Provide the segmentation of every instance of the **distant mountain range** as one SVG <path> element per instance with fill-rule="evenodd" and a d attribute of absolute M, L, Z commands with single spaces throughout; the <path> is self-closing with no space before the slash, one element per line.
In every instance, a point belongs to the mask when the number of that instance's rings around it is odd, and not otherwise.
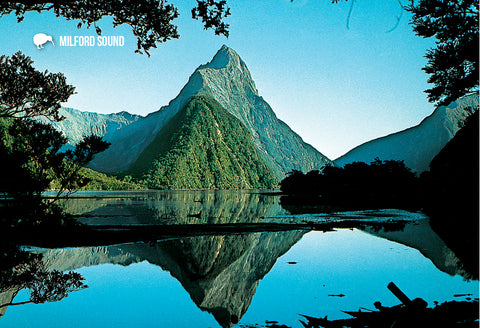
<path fill-rule="evenodd" d="M 106 151 L 97 155 L 89 167 L 97 171 L 144 179 L 150 188 L 173 189 L 204 188 L 271 188 L 292 170 L 309 171 L 329 165 L 343 166 L 354 161 L 371 162 L 377 157 L 382 160 L 403 160 L 408 167 L 419 173 L 427 170 L 431 161 L 463 125 L 465 119 L 478 109 L 478 94 L 468 95 L 447 106 L 440 106 L 417 126 L 370 141 L 353 149 L 333 162 L 304 141 L 282 121 L 278 119 L 268 103 L 259 95 L 246 65 L 236 52 L 223 45 L 210 62 L 196 69 L 178 95 L 166 106 L 144 117 L 124 112 L 107 115 L 62 108 L 61 113 L 67 120 L 52 123 L 67 136 L 71 144 L 77 143 L 82 137 L 93 133 L 104 137 L 112 145 Z"/>
<path fill-rule="evenodd" d="M 92 133 L 102 136 L 111 144 L 110 148 L 95 157 L 89 167 L 100 172 L 131 174 L 135 176 L 153 175 L 178 169 L 178 163 L 182 166 L 181 172 L 177 172 L 175 182 L 167 185 L 155 182 L 159 186 L 170 188 L 227 188 L 232 187 L 251 188 L 268 188 L 273 186 L 289 172 L 293 170 L 307 171 L 321 168 L 327 164 L 333 164 L 330 160 L 304 141 L 282 121 L 278 119 L 266 101 L 260 97 L 246 65 L 236 52 L 223 45 L 210 62 L 197 68 L 176 98 L 159 110 L 144 117 L 137 116 L 124 112 L 106 115 L 76 111 L 71 109 L 62 109 L 62 113 L 68 119 L 54 125 L 65 134 L 74 143 L 80 140 L 82 136 Z M 190 116 L 182 114 L 193 97 L 202 97 L 204 104 L 215 104 L 216 113 L 213 117 L 210 110 L 202 110 L 203 115 Z M 196 175 L 194 183 L 186 177 L 182 183 L 182 173 Z M 176 133 L 174 140 L 172 133 L 181 128 L 187 135 L 183 136 Z M 184 145 L 186 139 L 193 141 L 193 134 L 198 140 L 188 146 Z M 164 148 L 166 136 L 170 139 L 169 149 Z M 232 131 L 236 131 L 240 134 L 230 138 Z M 204 147 L 197 141 L 201 139 L 208 146 Z M 219 116 L 223 117 L 223 122 L 229 124 L 219 124 Z M 211 167 L 213 162 L 228 159 Z M 271 178 L 272 173 L 275 183 Z"/>
<path fill-rule="evenodd" d="M 62 131 L 69 140 L 69 144 L 74 145 L 81 141 L 85 136 L 93 134 L 109 139 L 119 130 L 128 125 L 142 118 L 142 116 L 129 113 L 125 111 L 109 114 L 101 114 L 92 112 L 80 111 L 72 108 L 62 107 L 59 111 L 60 113 L 65 119 L 59 122 L 52 122 L 44 117 L 40 117 L 36 120 L 46 123 L 51 123 L 57 130 Z"/>
<path fill-rule="evenodd" d="M 424 119 L 420 124 L 414 127 L 370 141 L 356 147 L 334 161 L 337 165 L 342 166 L 356 161 L 370 163 L 377 157 L 381 160 L 403 160 L 406 166 L 418 173 L 428 170 L 431 161 L 445 146 L 455 135 L 464 124 L 465 120 L 478 109 L 479 103 L 479 99 L 478 94 L 471 94 L 461 98 L 447 106 L 440 106 L 429 116 Z"/>

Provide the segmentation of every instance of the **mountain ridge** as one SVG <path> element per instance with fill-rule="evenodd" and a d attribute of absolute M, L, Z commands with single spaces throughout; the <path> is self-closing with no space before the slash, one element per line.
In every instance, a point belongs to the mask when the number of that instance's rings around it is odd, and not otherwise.
<path fill-rule="evenodd" d="M 56 129 L 62 131 L 67 138 L 68 138 L 69 144 L 74 145 L 81 141 L 84 137 L 92 134 L 103 137 L 108 137 L 116 132 L 114 131 L 121 129 L 142 118 L 142 116 L 123 111 L 117 113 L 103 114 L 94 112 L 84 111 L 68 107 L 61 107 L 58 112 L 64 119 L 59 122 L 52 121 L 44 117 L 39 117 L 35 119 L 40 122 L 52 124 Z"/>
<path fill-rule="evenodd" d="M 200 66 L 196 72 L 202 76 L 202 80 L 206 82 L 199 93 L 211 96 L 245 125 L 252 135 L 254 143 L 261 156 L 273 170 L 278 178 L 282 179 L 288 173 L 293 170 L 309 171 L 315 169 L 319 169 L 327 164 L 333 164 L 328 158 L 319 152 L 312 146 L 304 142 L 301 137 L 288 127 L 286 123 L 277 118 L 269 104 L 260 96 L 246 64 L 234 50 L 224 45 L 217 53 L 209 63 Z M 265 135 L 260 135 L 258 131 L 263 131 Z M 288 159 L 286 162 L 278 159 Z M 229 79 L 232 75 L 236 79 Z"/>
<path fill-rule="evenodd" d="M 112 143 L 111 147 L 103 153 L 97 155 L 90 167 L 96 170 L 107 173 L 114 173 L 128 170 L 142 152 L 153 140 L 157 134 L 183 107 L 190 98 L 196 95 L 211 97 L 230 113 L 240 120 L 247 128 L 252 136 L 252 140 L 260 155 L 274 172 L 278 179 L 282 178 L 289 172 L 294 169 L 305 171 L 320 168 L 331 161 L 310 145 L 306 144 L 301 138 L 283 122 L 278 119 L 269 105 L 260 97 L 246 65 L 236 52 L 226 46 L 222 46 L 210 62 L 200 66 L 196 69 L 178 95 L 165 106 L 128 126 L 106 140 Z"/>
<path fill-rule="evenodd" d="M 440 106 L 434 110 L 432 114 L 423 119 L 418 125 L 381 137 L 366 142 L 352 149 L 345 154 L 334 160 L 335 164 L 340 166 L 357 161 L 370 163 L 377 157 L 381 160 L 403 160 L 406 166 L 418 173 L 428 170 L 430 162 L 453 137 L 458 131 L 469 116 L 474 112 L 478 110 L 478 94 L 471 94 L 460 98 L 447 106 Z"/>

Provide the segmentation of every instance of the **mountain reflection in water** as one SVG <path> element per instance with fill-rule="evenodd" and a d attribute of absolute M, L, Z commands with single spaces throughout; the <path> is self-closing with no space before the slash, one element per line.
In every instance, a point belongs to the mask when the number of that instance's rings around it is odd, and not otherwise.
<path fill-rule="evenodd" d="M 288 213 L 279 205 L 278 197 L 262 193 L 243 190 L 205 190 L 201 191 L 169 191 L 147 192 L 116 192 L 78 193 L 75 198 L 65 201 L 63 205 L 67 213 L 74 214 L 81 223 L 98 225 L 119 224 L 195 224 L 242 223 L 274 221 L 279 222 L 280 216 Z"/>
<path fill-rule="evenodd" d="M 469 275 L 462 268 L 461 263 L 423 219 L 406 224 L 402 231 L 388 231 L 365 228 L 365 232 L 344 230 L 328 233 L 297 231 L 250 233 L 180 238 L 149 243 L 124 244 L 113 246 L 30 250 L 36 254 L 41 254 L 43 263 L 51 270 L 66 271 L 75 270 L 85 275 L 90 289 L 73 293 L 68 299 L 60 302 L 78 304 L 97 302 L 116 304 L 122 299 L 129 300 L 131 296 L 118 294 L 121 287 L 114 273 L 128 275 L 131 269 L 148 262 L 149 267 L 161 269 L 180 283 L 198 309 L 211 313 L 221 327 L 231 327 L 238 323 L 243 324 L 263 323 L 267 320 L 298 324 L 298 312 L 333 316 L 339 311 L 372 304 L 370 298 L 377 300 L 387 296 L 376 292 L 375 282 L 385 290 L 382 280 L 394 280 L 397 275 L 403 288 L 411 279 L 411 285 L 421 289 L 418 296 L 430 301 L 445 301 L 429 297 L 444 297 L 446 284 L 451 284 L 456 293 L 475 294 L 470 297 L 478 297 L 478 281 L 468 282 Z M 292 220 L 278 204 L 277 197 L 245 192 L 165 192 L 148 195 L 140 193 L 128 196 L 111 194 L 112 198 L 78 198 L 65 206 L 87 223 L 104 223 L 119 220 L 125 223 L 148 224 L 158 222 L 171 224 L 281 221 Z M 34 317 L 36 312 L 30 307 L 2 307 L 0 323 L 19 326 L 20 318 L 30 318 L 31 327 L 49 327 L 47 318 L 61 311 L 73 317 L 76 311 L 74 306 L 58 308 L 57 304 L 50 304 L 42 309 L 42 318 Z M 149 286 L 140 298 L 133 299 L 135 303 L 163 306 L 173 294 L 146 295 L 163 282 L 152 276 L 150 282 L 134 274 L 124 278 L 141 291 L 143 283 Z M 173 326 L 193 326 L 198 315 L 177 307 L 172 313 L 150 313 L 151 321 L 142 322 L 142 327 L 169 326 L 163 323 L 167 316 L 177 317 L 179 321 Z M 22 295 L 17 286 L 1 286 L 0 302 L 6 303 Z M 115 327 L 107 312 L 98 317 L 91 319 L 103 327 Z M 83 312 L 77 327 L 91 326 L 80 323 L 91 314 Z M 124 326 L 136 326 L 139 322 L 125 322 Z M 192 315 L 190 325 L 181 324 Z M 121 265 L 109 268 L 100 264 Z M 111 277 L 99 278 L 113 271 Z M 212 326 L 209 322 L 197 326 Z M 328 297 L 342 294 L 346 297 Z M 58 315 L 59 328 L 62 316 Z"/>

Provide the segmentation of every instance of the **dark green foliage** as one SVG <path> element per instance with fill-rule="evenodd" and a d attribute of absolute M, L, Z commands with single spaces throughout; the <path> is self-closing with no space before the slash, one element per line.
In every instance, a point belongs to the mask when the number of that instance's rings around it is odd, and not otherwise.
<path fill-rule="evenodd" d="M 311 171 L 306 174 L 295 170 L 280 183 L 281 190 L 290 195 L 317 195 L 321 197 L 316 200 L 321 204 L 328 205 L 361 208 L 398 207 L 402 208 L 415 206 L 417 201 L 418 180 L 413 172 L 404 165 L 403 161 L 382 161 L 378 159 L 369 164 L 358 162 L 348 164 L 343 168 L 327 166 L 321 171 Z"/>
<path fill-rule="evenodd" d="M 218 35 L 222 34 L 228 37 L 229 33 L 228 29 L 229 25 L 224 23 L 221 19 L 228 17 L 230 14 L 230 9 L 227 5 L 226 0 L 221 0 L 217 1 L 213 0 L 197 0 L 197 7 L 193 8 L 191 12 L 193 19 L 197 19 L 201 18 L 204 25 L 204 29 L 213 28 L 215 29 L 215 34 Z"/>
<path fill-rule="evenodd" d="M 276 178 L 257 153 L 252 143 L 250 134 L 240 121 L 230 114 L 215 101 L 206 97 L 198 96 L 191 99 L 187 105 L 165 126 L 132 166 L 128 173 L 135 177 L 145 179 L 149 187 L 157 189 L 250 188 L 273 188 L 276 184 Z"/>
<path fill-rule="evenodd" d="M 470 0 L 454 0 L 450 1 L 440 0 L 425 0 L 415 1 L 411 0 L 411 5 L 405 9 L 413 14 L 411 23 L 416 34 L 425 38 L 436 37 L 436 47 L 429 50 L 425 57 L 429 60 L 423 70 L 430 75 L 429 82 L 434 84 L 433 88 L 426 90 L 429 100 L 440 105 L 446 105 L 474 89 L 478 89 L 479 63 L 479 20 L 478 1 Z"/>
<path fill-rule="evenodd" d="M 124 190 L 137 190 L 146 189 L 146 187 L 140 184 L 133 182 L 130 176 L 127 176 L 122 179 L 118 179 L 115 177 L 111 176 L 92 170 L 88 168 L 82 167 L 78 173 L 82 180 L 87 180 L 88 182 L 86 185 L 80 188 L 82 190 L 115 190 L 119 191 Z"/>
<path fill-rule="evenodd" d="M 56 121 L 63 119 L 59 113 L 60 103 L 68 100 L 69 96 L 73 94 L 74 88 L 66 83 L 65 77 L 61 74 L 37 71 L 33 66 L 33 60 L 19 52 L 11 57 L 5 56 L 0 56 L 0 154 L 2 159 L 0 173 L 0 192 L 15 198 L 38 197 L 41 192 L 49 188 L 53 180 L 58 184 L 59 194 L 63 191 L 69 189 L 76 189 L 85 185 L 87 181 L 78 175 L 79 169 L 93 159 L 95 154 L 106 149 L 110 145 L 97 136 L 89 136 L 80 142 L 75 149 L 64 152 L 59 151 L 67 142 L 66 137 L 49 125 L 30 120 L 34 117 L 43 116 Z"/>
<path fill-rule="evenodd" d="M 67 142 L 65 138 L 50 126 L 30 121 L 17 120 L 10 118 L 0 118 L 0 155 L 2 159 L 1 163 L 0 178 L 0 191 L 14 197 L 27 196 L 40 193 L 49 187 L 50 182 L 53 180 L 53 167 L 61 164 L 63 156 L 58 153 L 60 147 Z"/>
<path fill-rule="evenodd" d="M 20 52 L 18 52 L 10 57 L 4 55 L 0 57 L 0 117 L 5 117 L 28 118 L 42 116 L 58 121 L 63 119 L 58 112 L 61 102 L 66 102 L 70 96 L 74 93 L 75 88 L 73 86 L 66 84 L 66 79 L 63 74 L 59 73 L 40 72 L 32 66 L 33 62 L 30 57 L 26 56 Z"/>
<path fill-rule="evenodd" d="M 88 137 L 81 141 L 74 150 L 63 152 L 59 150 L 67 143 L 67 139 L 50 125 L 40 123 L 30 120 L 22 120 L 10 118 L 0 118 L 0 154 L 2 158 L 0 174 L 0 191 L 16 198 L 34 197 L 39 195 L 42 191 L 55 187 L 60 193 L 66 190 L 74 190 L 83 187 L 89 181 L 83 176 L 78 174 L 81 167 L 90 161 L 96 153 L 102 151 L 108 147 L 108 143 L 102 141 L 100 137 L 94 136 Z"/>
<path fill-rule="evenodd" d="M 58 110 L 62 101 L 66 101 L 75 88 L 66 84 L 62 74 L 40 73 L 32 65 L 32 60 L 19 52 L 11 57 L 1 56 L 0 61 L 1 68 L 0 91 L 0 170 L 0 192 L 1 200 L 0 231 L 5 232 L 27 229 L 37 229 L 41 225 L 45 231 L 77 225 L 69 220 L 52 201 L 46 201 L 41 196 L 42 192 L 55 186 L 58 190 L 56 201 L 63 192 L 78 189 L 88 182 L 86 178 L 79 174 L 80 169 L 93 158 L 95 154 L 107 148 L 108 144 L 96 136 L 90 136 L 81 141 L 74 150 L 62 152 L 62 147 L 67 144 L 67 139 L 51 125 L 37 122 L 30 118 L 44 116 L 52 120 L 61 120 Z"/>
<path fill-rule="evenodd" d="M 91 0 L 59 1 L 24 0 L 20 1 L 0 2 L 0 17 L 12 13 L 16 14 L 18 23 L 22 22 L 26 12 L 38 12 L 53 11 L 57 17 L 63 17 L 69 20 L 79 20 L 78 29 L 85 25 L 89 27 L 94 26 L 97 34 L 101 35 L 101 29 L 97 24 L 103 17 L 113 16 L 113 26 L 116 27 L 123 24 L 129 25 L 132 29 L 133 34 L 137 37 L 137 53 L 145 52 L 148 56 L 150 48 L 156 48 L 156 44 L 179 38 L 177 26 L 171 23 L 179 16 L 177 8 L 163 0 Z M 191 10 L 194 19 L 202 19 L 205 29 L 214 28 L 217 35 L 222 34 L 228 37 L 228 25 L 221 20 L 229 15 L 229 10 L 224 0 L 197 0 L 197 7 Z"/>

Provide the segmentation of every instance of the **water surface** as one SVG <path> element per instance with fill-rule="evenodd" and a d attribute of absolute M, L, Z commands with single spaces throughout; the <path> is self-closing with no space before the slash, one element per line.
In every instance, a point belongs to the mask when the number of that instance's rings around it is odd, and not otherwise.
<path fill-rule="evenodd" d="M 417 213 L 398 211 L 384 211 L 379 219 L 383 220 L 390 214 L 410 221 L 399 231 L 344 229 L 331 232 L 303 231 L 267 232 L 181 238 L 146 244 L 140 243 L 88 248 L 36 249 L 31 251 L 43 254 L 43 261 L 51 269 L 63 271 L 74 270 L 84 276 L 89 288 L 75 292 L 59 302 L 8 307 L 0 320 L 0 327 L 225 327 L 260 324 L 264 326 L 266 321 L 275 321 L 293 327 L 301 327 L 298 314 L 336 318 L 347 317 L 340 310 L 356 310 L 360 307 L 372 308 L 376 300 L 387 306 L 400 303 L 385 287 L 392 280 L 411 298 L 421 297 L 429 303 L 478 297 L 478 281 L 471 280 L 454 254 L 431 229 L 427 220 Z M 137 224 L 168 223 L 207 223 L 280 221 L 329 219 L 326 215 L 292 216 L 278 205 L 278 197 L 243 191 L 212 192 L 113 193 L 85 193 L 65 206 L 87 224 L 133 223 Z M 15 297 L 15 303 L 29 298 L 26 291 L 22 290 Z M 0 300 L 9 298 L 4 290 Z M 455 297 L 460 293 L 468 296 Z M 359 211 L 358 217 L 366 215 Z"/>

